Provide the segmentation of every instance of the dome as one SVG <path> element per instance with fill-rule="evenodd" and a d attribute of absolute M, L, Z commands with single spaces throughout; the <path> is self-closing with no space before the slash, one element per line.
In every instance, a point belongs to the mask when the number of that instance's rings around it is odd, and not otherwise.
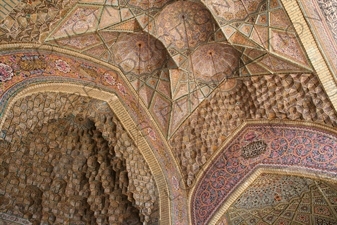
<path fill-rule="evenodd" d="M 178 1 L 169 5 L 163 9 L 157 18 L 156 23 L 158 30 L 157 34 L 159 39 L 167 46 L 174 47 L 178 49 L 184 49 L 197 47 L 196 46 L 201 43 L 206 42 L 213 28 L 213 21 L 210 13 L 202 4 L 186 1 Z"/>
<path fill-rule="evenodd" d="M 158 41 L 148 34 L 136 34 L 122 33 L 112 48 L 112 51 L 116 52 L 115 57 L 115 63 L 120 66 L 124 73 L 128 74 L 130 73 L 138 75 L 146 73 L 150 73 L 157 69 L 161 68 L 165 61 L 166 57 L 165 50 Z"/>
<path fill-rule="evenodd" d="M 240 53 L 231 46 L 225 44 L 211 43 L 199 47 L 196 51 L 192 53 L 192 61 L 194 74 L 197 80 L 207 82 L 207 81 L 219 83 L 223 78 L 232 76 L 238 70 Z"/>

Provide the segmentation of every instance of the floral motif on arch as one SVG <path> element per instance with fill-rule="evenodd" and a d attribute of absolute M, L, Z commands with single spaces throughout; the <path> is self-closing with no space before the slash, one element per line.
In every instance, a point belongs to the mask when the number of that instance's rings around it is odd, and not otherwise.
<path fill-rule="evenodd" d="M 105 81 L 109 84 L 114 86 L 115 84 L 116 86 L 116 79 L 108 73 L 104 73 L 103 78 L 104 76 Z"/>
<path fill-rule="evenodd" d="M 3 63 L 0 63 L 0 81 L 3 82 L 11 79 L 14 74 L 13 75 L 13 70 L 10 66 Z"/>
<path fill-rule="evenodd" d="M 71 69 L 67 62 L 66 62 L 63 60 L 59 59 L 55 61 L 55 65 L 58 70 L 64 73 L 69 73 Z"/>
<path fill-rule="evenodd" d="M 214 213 L 222 204 L 239 183 L 245 179 L 257 166 L 264 165 L 269 167 L 292 166 L 301 167 L 307 170 L 316 170 L 327 172 L 337 176 L 337 136 L 315 128 L 303 126 L 279 125 L 261 124 L 263 125 L 250 125 L 245 128 L 222 150 L 197 184 L 191 201 L 192 217 L 192 224 L 201 225 L 207 224 Z M 242 152 L 243 147 L 258 141 L 265 143 L 267 147 L 264 152 L 260 150 L 260 155 L 251 158 L 243 157 Z"/>

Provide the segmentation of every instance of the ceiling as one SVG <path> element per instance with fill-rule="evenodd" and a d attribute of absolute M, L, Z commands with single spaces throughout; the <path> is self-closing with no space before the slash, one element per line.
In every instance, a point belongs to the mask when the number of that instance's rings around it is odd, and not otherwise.
<path fill-rule="evenodd" d="M 251 122 L 262 121 L 278 125 L 311 124 L 334 130 L 337 125 L 334 76 L 335 72 L 336 28 L 333 15 L 336 5 L 321 1 L 288 3 L 284 0 L 206 0 L 202 1 L 142 0 L 0 0 L 0 110 L 0 166 L 0 181 L 7 184 L 0 189 L 0 212 L 26 219 L 33 223 L 62 224 L 66 223 L 83 224 L 158 224 L 160 219 L 165 224 L 186 224 L 199 221 L 189 221 L 195 188 L 209 168 L 214 157 L 226 151 L 225 147 L 242 128 Z M 330 184 L 308 178 L 264 174 L 258 177 L 221 217 L 218 224 L 265 224 L 278 224 L 280 220 L 301 224 L 296 218 L 302 213 L 298 206 L 310 198 L 309 209 L 316 212 L 314 201 L 316 193 L 323 195 Z M 241 198 L 248 202 L 250 194 L 267 180 L 275 189 L 278 182 L 297 182 L 301 193 L 280 201 L 249 209 L 242 207 Z M 297 23 L 290 8 L 301 10 L 305 23 Z M 336 216 L 332 202 L 325 202 L 331 215 Z M 265 212 L 275 215 L 271 222 L 266 222 Z M 313 223 L 320 217 L 313 213 L 308 219 Z M 82 85 L 81 90 L 65 84 Z M 284 215 L 290 207 L 292 217 Z M 320 20 L 313 19 L 312 12 L 317 14 Z M 268 198 L 275 200 L 274 191 Z M 51 88 L 52 83 L 59 83 L 57 87 Z M 89 188 L 90 193 L 81 191 Z M 27 195 L 21 196 L 23 190 Z M 12 166 L 19 164 L 25 167 Z"/>

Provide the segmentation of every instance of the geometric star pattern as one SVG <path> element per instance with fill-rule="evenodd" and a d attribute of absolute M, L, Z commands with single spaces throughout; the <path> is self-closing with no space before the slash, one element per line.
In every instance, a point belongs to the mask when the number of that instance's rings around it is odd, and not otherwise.
<path fill-rule="evenodd" d="M 153 116 L 165 136 L 170 137 L 197 106 L 217 88 L 220 83 L 225 82 L 230 78 L 276 74 L 312 72 L 311 66 L 298 39 L 293 27 L 280 2 L 275 0 L 236 1 L 230 0 L 222 4 L 209 0 L 203 4 L 195 2 L 149 1 L 148 3 L 136 1 L 97 1 L 93 2 L 84 0 L 78 3 L 58 24 L 46 39 L 44 43 L 70 49 L 102 60 L 120 68 Z"/>

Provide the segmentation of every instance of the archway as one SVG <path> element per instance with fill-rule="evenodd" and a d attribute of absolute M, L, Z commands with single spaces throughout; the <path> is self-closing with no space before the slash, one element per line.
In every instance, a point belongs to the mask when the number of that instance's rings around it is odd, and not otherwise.
<path fill-rule="evenodd" d="M 110 150 L 101 151 L 105 154 L 101 155 L 97 149 L 87 154 L 88 158 L 83 160 L 87 162 L 91 161 L 95 168 L 105 162 L 99 163 L 98 158 L 109 158 L 113 161 L 118 158 L 122 159 L 109 166 L 118 170 L 109 171 L 128 184 L 123 186 L 123 182 L 117 185 L 123 197 L 127 196 L 127 200 L 131 200 L 131 203 L 124 202 L 124 210 L 130 210 L 130 205 L 141 205 L 145 207 L 131 210 L 135 214 L 136 212 L 148 214 L 157 213 L 157 218 L 153 219 L 149 217 L 147 222 L 157 223 L 160 215 L 161 223 L 169 224 L 170 213 L 169 190 L 161 168 L 146 140 L 141 134 L 118 98 L 112 93 L 95 88 L 84 89 L 83 85 L 64 83 L 45 83 L 27 87 L 13 97 L 6 108 L 1 125 L 3 141 L 2 155 L 12 141 L 18 147 L 24 142 L 31 143 L 32 139 L 42 132 L 54 130 L 58 135 L 47 138 L 52 139 L 63 137 L 68 139 L 63 135 L 78 134 L 76 139 L 80 142 L 89 143 L 93 142 L 102 147 L 110 146 Z M 135 170 L 141 169 L 140 176 L 145 176 L 142 181 L 132 183 L 131 173 L 137 177 Z M 111 144 L 117 141 L 122 145 L 125 152 L 121 152 L 116 145 L 111 153 Z M 103 184 L 107 180 L 101 180 L 102 186 L 96 186 L 98 190 L 105 190 L 101 194 L 109 191 L 108 183 L 104 189 Z M 150 211 L 144 206 L 150 206 L 154 200 L 158 202 L 158 208 Z M 118 136 L 127 138 L 123 141 L 114 140 L 108 136 L 114 133 Z M 56 166 L 44 162 L 47 166 L 40 169 L 46 168 L 51 174 Z M 152 193 L 146 197 L 140 194 L 142 191 L 138 190 L 138 186 Z M 71 202 L 78 205 L 85 200 L 79 200 L 73 196 L 69 196 L 70 200 L 74 198 Z M 80 155 L 78 147 L 85 146 L 79 143 L 70 148 Z M 67 131 L 58 130 L 58 121 Z M 37 102 L 29 103 L 35 96 L 40 96 Z M 59 183 L 73 185 L 69 182 L 54 182 L 57 187 Z M 9 169 L 4 165 L 4 174 L 8 175 Z M 122 129 L 124 133 L 118 133 L 113 129 Z M 70 156 L 74 159 L 69 163 L 73 165 L 77 157 Z M 21 112 L 21 105 L 29 113 Z M 26 154 L 27 150 L 18 151 L 18 153 Z M 43 195 L 43 190 L 38 190 L 39 196 Z M 50 146 L 45 146 L 44 150 L 54 148 Z M 95 121 L 95 117 L 103 119 L 102 121 Z M 103 169 L 100 179 L 104 173 L 109 173 Z M 61 185 L 66 192 L 67 185 Z M 97 111 L 98 115 L 89 115 Z M 92 140 L 91 135 L 99 139 Z M 150 188 L 152 182 L 156 188 Z M 21 120 L 27 121 L 19 125 Z M 14 126 L 9 125 L 15 120 Z M 46 105 L 42 101 L 50 102 Z M 145 217 L 139 220 L 146 221 Z M 138 156 L 133 155 L 138 151 Z M 15 154 L 9 151 L 9 155 Z M 106 221 L 98 218 L 99 221 Z M 42 213 L 39 218 L 43 218 Z M 105 168 L 109 167 L 106 163 Z M 53 214 L 50 218 L 54 218 Z"/>
<path fill-rule="evenodd" d="M 224 202 L 237 198 L 239 194 L 233 192 L 240 190 L 239 184 L 243 183 L 247 187 L 246 180 L 257 168 L 262 167 L 274 169 L 281 169 L 284 171 L 304 171 L 308 174 L 313 174 L 318 177 L 325 176 L 335 178 L 337 170 L 336 164 L 337 160 L 337 138 L 334 130 L 313 124 L 299 123 L 288 123 L 278 124 L 261 122 L 253 122 L 243 125 L 222 148 L 223 150 L 217 154 L 205 169 L 203 174 L 200 174 L 195 186 L 190 195 L 190 203 L 192 220 L 193 224 L 205 224 L 216 222 L 214 216 L 218 210 L 223 210 L 231 204 L 229 202 L 225 207 Z"/>

